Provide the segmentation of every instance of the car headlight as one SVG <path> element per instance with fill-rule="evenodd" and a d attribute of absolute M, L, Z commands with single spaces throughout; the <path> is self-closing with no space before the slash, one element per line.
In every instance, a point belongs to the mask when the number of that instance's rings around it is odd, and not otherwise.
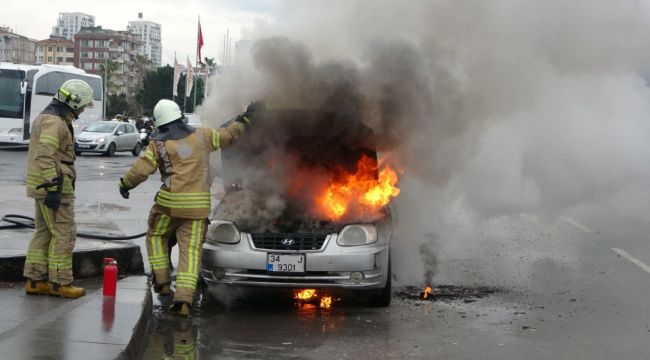
<path fill-rule="evenodd" d="M 99 138 L 95 141 L 98 143 L 102 143 L 106 141 L 106 137 L 102 137 L 100 138 Z"/>
<path fill-rule="evenodd" d="M 220 243 L 233 244 L 240 242 L 240 233 L 236 227 L 235 224 L 229 221 L 213 220 L 209 224 L 206 237 L 206 241 L 215 243 L 216 242 Z"/>
<path fill-rule="evenodd" d="M 349 225 L 343 228 L 339 235 L 337 240 L 337 244 L 341 246 L 358 246 L 362 245 L 371 244 L 377 241 L 377 233 L 375 225 L 365 224 L 358 224 L 356 225 Z"/>

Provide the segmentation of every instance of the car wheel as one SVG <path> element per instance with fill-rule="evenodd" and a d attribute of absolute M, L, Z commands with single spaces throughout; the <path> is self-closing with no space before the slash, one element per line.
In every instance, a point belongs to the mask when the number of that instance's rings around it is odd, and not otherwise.
<path fill-rule="evenodd" d="M 114 156 L 116 150 L 116 146 L 114 143 L 110 143 L 108 148 L 104 155 L 110 157 Z"/>
<path fill-rule="evenodd" d="M 134 156 L 138 156 L 140 154 L 142 147 L 140 143 L 138 141 L 135 146 L 133 150 L 132 149 L 132 153 Z"/>
<path fill-rule="evenodd" d="M 390 305 L 392 298 L 392 279 L 391 260 L 389 254 L 388 260 L 388 264 L 387 279 L 386 284 L 383 289 L 375 290 L 369 295 L 369 305 L 375 307 L 387 307 Z"/>

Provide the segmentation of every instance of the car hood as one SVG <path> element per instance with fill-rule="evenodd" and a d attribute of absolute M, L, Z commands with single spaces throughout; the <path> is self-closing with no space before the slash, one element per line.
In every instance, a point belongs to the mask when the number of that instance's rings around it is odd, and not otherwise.
<path fill-rule="evenodd" d="M 98 139 L 102 137 L 111 136 L 112 134 L 113 133 L 108 133 L 88 132 L 81 132 L 77 137 L 77 139 L 82 140 L 82 139 L 87 140 L 94 140 Z"/>
<path fill-rule="evenodd" d="M 233 221 L 244 231 L 260 232 L 269 231 L 309 231 L 316 229 L 335 230 L 345 223 L 370 222 L 385 215 L 379 209 L 372 214 L 354 209 L 357 204 L 351 204 L 345 216 L 334 219 L 324 214 L 319 207 L 323 190 L 330 180 L 339 178 L 356 170 L 362 158 L 374 164 L 374 172 L 370 174 L 371 178 L 377 179 L 377 156 L 373 131 L 352 114 L 301 110 L 266 110 L 234 146 L 223 149 L 221 153 L 224 194 L 214 213 L 215 218 Z"/>

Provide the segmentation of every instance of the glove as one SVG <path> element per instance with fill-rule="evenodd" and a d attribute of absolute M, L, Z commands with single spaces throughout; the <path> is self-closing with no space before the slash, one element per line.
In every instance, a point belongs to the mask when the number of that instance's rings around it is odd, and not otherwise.
<path fill-rule="evenodd" d="M 243 123 L 245 125 L 250 126 L 253 122 L 257 121 L 261 114 L 265 109 L 265 103 L 261 101 L 254 101 L 249 104 L 245 112 L 237 117 L 236 121 Z"/>
<path fill-rule="evenodd" d="M 36 187 L 36 189 L 45 189 L 47 193 L 44 199 L 44 203 L 49 209 L 57 210 L 61 203 L 61 193 L 63 180 L 61 176 L 53 178 L 51 182 L 46 182 Z"/>
<path fill-rule="evenodd" d="M 129 195 L 129 190 L 130 190 L 125 184 L 123 180 L 123 178 L 120 178 L 119 190 L 121 195 L 124 199 L 128 199 L 130 194 Z"/>
<path fill-rule="evenodd" d="M 53 210 L 57 210 L 59 207 L 61 203 L 61 193 L 59 192 L 47 192 L 47 193 L 44 199 L 44 204 L 49 208 Z"/>

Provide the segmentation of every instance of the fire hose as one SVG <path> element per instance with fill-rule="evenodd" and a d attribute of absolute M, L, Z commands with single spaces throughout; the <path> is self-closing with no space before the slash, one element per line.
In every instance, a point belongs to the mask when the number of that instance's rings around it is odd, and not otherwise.
<path fill-rule="evenodd" d="M 7 214 L 0 219 L 5 222 L 11 225 L 0 225 L 0 230 L 8 229 L 23 228 L 34 228 L 34 218 L 28 216 L 12 214 Z M 143 233 L 129 236 L 108 236 L 92 234 L 77 232 L 77 236 L 83 238 L 100 240 L 117 241 L 121 241 L 130 240 L 145 236 L 147 233 Z"/>

